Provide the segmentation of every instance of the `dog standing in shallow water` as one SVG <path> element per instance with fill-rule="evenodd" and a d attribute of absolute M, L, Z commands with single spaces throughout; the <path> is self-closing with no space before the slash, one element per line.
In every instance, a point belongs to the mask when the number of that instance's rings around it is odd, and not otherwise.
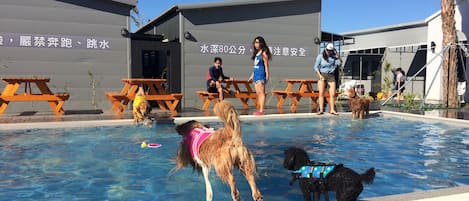
<path fill-rule="evenodd" d="M 243 143 L 238 115 L 231 103 L 227 101 L 221 101 L 214 106 L 214 112 L 224 123 L 224 127 L 217 130 L 207 128 L 201 123 L 193 120 L 177 126 L 176 129 L 183 139 L 176 155 L 176 167 L 171 171 L 173 172 L 183 168 L 190 164 L 195 169 L 202 173 L 206 184 L 206 201 L 212 201 L 213 194 L 209 178 L 210 169 L 214 166 L 217 176 L 222 180 L 230 185 L 232 201 L 240 201 L 240 195 L 238 191 L 233 173 L 233 167 L 238 168 L 244 175 L 250 186 L 253 200 L 258 201 L 264 200 L 256 185 L 254 175 L 255 177 L 256 168 L 253 155 Z"/>
<path fill-rule="evenodd" d="M 305 168 L 301 167 L 318 165 L 324 167 L 325 163 L 319 163 L 309 160 L 308 154 L 302 149 L 294 147 L 291 147 L 285 151 L 285 156 L 283 164 L 284 168 L 295 172 L 293 174 L 293 178 L 290 184 L 291 185 L 293 181 L 298 180 L 305 201 L 311 201 L 311 193 L 314 193 L 314 201 L 319 201 L 320 193 L 324 193 L 327 201 L 329 200 L 327 192 L 333 190 L 336 194 L 337 201 L 356 201 L 363 188 L 362 182 L 369 184 L 373 182 L 375 175 L 374 167 L 369 169 L 361 175 L 342 165 L 337 165 L 329 173 L 324 173 L 324 178 L 321 171 L 320 176 L 322 178 L 314 178 L 314 173 L 308 178 L 299 176 L 297 172 Z"/>
<path fill-rule="evenodd" d="M 363 119 L 364 116 L 368 118 L 369 114 L 370 100 L 365 98 L 360 98 L 356 93 L 353 87 L 348 90 L 349 101 L 350 107 L 352 113 L 352 117 L 353 119 L 358 118 Z"/>

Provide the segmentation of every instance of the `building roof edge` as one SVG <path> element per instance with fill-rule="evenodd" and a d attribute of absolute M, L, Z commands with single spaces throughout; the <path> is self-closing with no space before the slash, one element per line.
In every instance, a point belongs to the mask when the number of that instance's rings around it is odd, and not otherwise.
<path fill-rule="evenodd" d="M 110 0 L 112 1 L 124 4 L 129 5 L 133 7 L 135 7 L 137 4 L 137 0 Z"/>
<path fill-rule="evenodd" d="M 174 5 L 168 9 L 160 15 L 152 20 L 151 20 L 136 30 L 135 33 L 140 31 L 146 28 L 150 25 L 159 21 L 166 16 L 170 15 L 174 12 L 179 12 L 185 10 L 203 9 L 208 8 L 226 7 L 235 6 L 245 5 L 260 4 L 264 4 L 282 2 L 295 1 L 293 0 L 231 0 L 233 1 L 215 2 L 204 3 L 186 4 L 180 4 Z"/>
<path fill-rule="evenodd" d="M 404 23 L 392 25 L 379 27 L 375 28 L 359 30 L 355 31 L 340 33 L 340 35 L 347 36 L 352 36 L 369 34 L 376 33 L 391 31 L 406 29 L 411 28 L 422 27 L 427 26 L 427 22 L 424 20 L 420 21 L 419 21 Z"/>

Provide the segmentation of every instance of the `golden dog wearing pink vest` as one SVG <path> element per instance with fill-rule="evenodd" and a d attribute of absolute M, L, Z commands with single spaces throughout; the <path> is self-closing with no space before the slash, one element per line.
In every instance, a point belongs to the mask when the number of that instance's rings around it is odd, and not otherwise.
<path fill-rule="evenodd" d="M 250 186 L 253 200 L 258 201 L 264 200 L 257 186 L 255 180 L 256 167 L 253 155 L 243 143 L 239 119 L 238 114 L 230 102 L 224 100 L 216 104 L 214 108 L 214 112 L 224 123 L 224 127 L 217 130 L 207 127 L 200 122 L 192 120 L 177 126 L 176 130 L 183 138 L 176 156 L 176 167 L 171 171 L 174 172 L 190 164 L 195 169 L 203 173 L 206 186 L 206 200 L 210 201 L 214 198 L 209 178 L 209 173 L 212 167 L 214 168 L 218 177 L 230 186 L 232 200 L 236 201 L 240 201 L 240 194 L 237 188 L 233 172 L 234 167 L 238 168 L 244 175 Z"/>

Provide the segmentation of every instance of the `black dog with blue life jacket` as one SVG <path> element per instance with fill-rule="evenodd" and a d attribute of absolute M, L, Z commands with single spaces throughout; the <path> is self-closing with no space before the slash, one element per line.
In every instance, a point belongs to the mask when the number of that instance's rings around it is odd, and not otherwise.
<path fill-rule="evenodd" d="M 375 174 L 374 168 L 368 169 L 365 173 L 360 175 L 349 168 L 345 167 L 341 164 L 327 164 L 310 161 L 306 152 L 302 149 L 294 147 L 285 150 L 285 157 L 283 166 L 287 169 L 292 171 L 292 179 L 289 184 L 292 185 L 297 179 L 305 201 L 311 201 L 311 197 L 310 195 L 312 192 L 314 196 L 313 201 L 319 201 L 320 194 L 323 193 L 326 201 L 329 201 L 328 191 L 334 191 L 336 194 L 336 199 L 339 201 L 356 201 L 363 188 L 362 182 L 369 184 L 373 182 Z"/>

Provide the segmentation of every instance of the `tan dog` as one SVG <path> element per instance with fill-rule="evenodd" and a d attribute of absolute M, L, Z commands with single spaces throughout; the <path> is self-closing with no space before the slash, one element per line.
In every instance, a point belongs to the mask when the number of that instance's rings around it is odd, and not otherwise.
<path fill-rule="evenodd" d="M 366 118 L 369 114 L 369 110 L 370 100 L 365 98 L 360 98 L 356 93 L 354 89 L 355 88 L 350 88 L 348 91 L 349 100 L 350 108 L 352 112 L 352 118 L 354 119 L 358 117 L 358 118 L 363 119 L 365 113 Z"/>
<path fill-rule="evenodd" d="M 231 191 L 232 200 L 239 201 L 240 197 L 233 174 L 233 168 L 236 167 L 243 173 L 250 186 L 253 200 L 258 201 L 264 200 L 256 185 L 255 178 L 256 168 L 253 155 L 243 143 L 239 119 L 238 114 L 230 102 L 226 101 L 221 101 L 215 105 L 214 112 L 224 123 L 224 127 L 215 131 L 213 128 L 207 128 L 201 123 L 194 120 L 181 124 L 176 127 L 177 132 L 184 138 L 177 152 L 176 161 L 176 167 L 171 171 L 174 172 L 190 164 L 199 172 L 203 173 L 206 186 L 206 200 L 211 201 L 213 197 L 213 193 L 209 179 L 209 174 L 212 167 L 214 167 L 217 175 L 221 180 L 229 184 Z"/>
<path fill-rule="evenodd" d="M 149 115 L 151 111 L 151 108 L 147 100 L 146 101 L 146 96 L 142 87 L 139 87 L 139 89 L 133 102 L 133 116 L 134 124 L 137 125 L 138 123 L 142 123 L 148 127 L 151 127 L 151 121 Z"/>

